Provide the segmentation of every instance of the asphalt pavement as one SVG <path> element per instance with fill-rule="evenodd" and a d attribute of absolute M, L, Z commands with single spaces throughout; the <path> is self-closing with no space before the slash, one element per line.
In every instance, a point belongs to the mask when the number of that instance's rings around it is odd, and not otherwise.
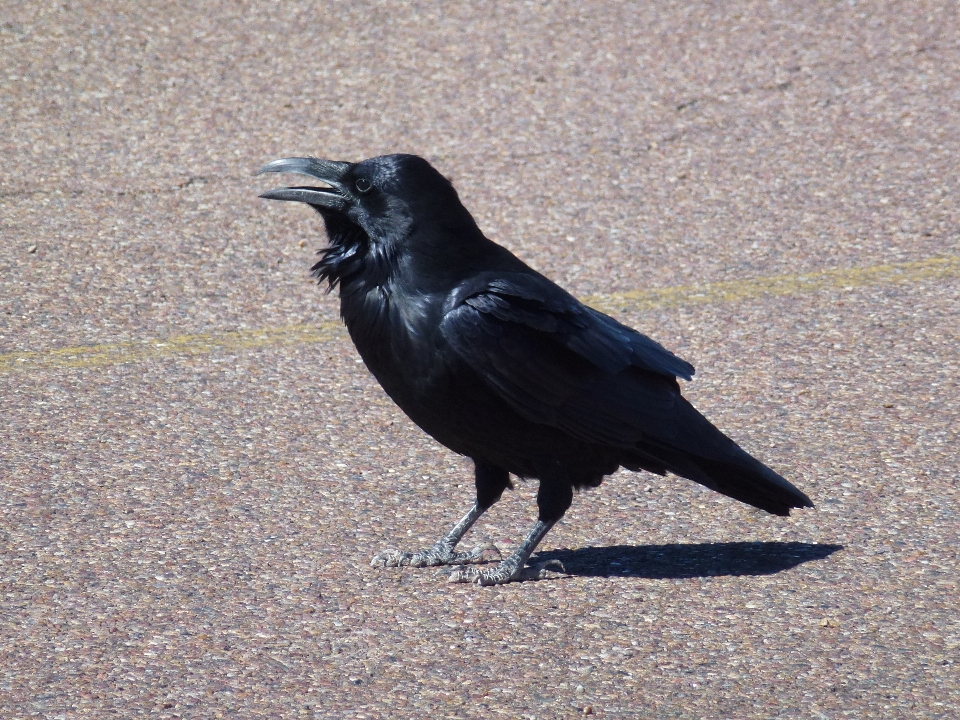
<path fill-rule="evenodd" d="M 511 3 L 5 2 L 0 8 L 0 716 L 7 718 L 570 718 L 950 718 L 960 716 L 960 480 L 960 122 L 960 5 L 951 2 Z M 473 503 L 471 465 L 425 436 L 398 411 L 361 364 L 338 320 L 337 301 L 308 277 L 324 229 L 309 208 L 257 199 L 277 178 L 253 176 L 262 163 L 294 154 L 353 160 L 391 152 L 423 154 L 453 181 L 484 232 L 572 292 L 658 340 L 698 368 L 684 392 L 719 427 L 809 495 L 817 506 L 785 519 L 766 515 L 680 479 L 622 472 L 579 496 L 538 553 L 567 568 L 550 579 L 491 588 L 446 583 L 446 571 L 370 567 L 370 557 L 386 548 L 419 549 L 430 544 Z M 514 547 L 535 519 L 535 482 L 506 495 L 464 541 Z"/>

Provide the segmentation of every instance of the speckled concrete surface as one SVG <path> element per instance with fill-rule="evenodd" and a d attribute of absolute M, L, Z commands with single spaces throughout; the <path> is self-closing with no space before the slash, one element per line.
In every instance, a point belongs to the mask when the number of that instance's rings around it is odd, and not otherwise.
<path fill-rule="evenodd" d="M 786 520 L 763 515 L 682 481 L 626 473 L 579 497 L 540 553 L 564 561 L 569 577 L 489 589 L 448 584 L 432 570 L 371 569 L 368 558 L 386 546 L 423 547 L 467 508 L 472 498 L 468 466 L 416 430 L 383 395 L 342 337 L 79 368 L 31 368 L 0 373 L 0 704 L 2 717 L 411 717 L 950 718 L 960 714 L 958 403 L 960 279 L 953 277 L 647 310 L 622 315 L 699 367 L 686 392 L 716 423 L 810 494 L 819 507 Z M 452 178 L 487 233 L 581 296 L 960 255 L 960 20 L 956 3 L 612 3 L 455 5 L 391 3 L 6 3 L 0 15 L 0 353 L 333 321 L 337 305 L 307 280 L 322 229 L 308 209 L 258 201 L 257 167 L 275 157 L 310 153 L 349 160 L 397 150 L 424 154 Z M 533 521 L 535 487 L 526 484 L 503 500 L 467 539 L 513 546 Z"/>

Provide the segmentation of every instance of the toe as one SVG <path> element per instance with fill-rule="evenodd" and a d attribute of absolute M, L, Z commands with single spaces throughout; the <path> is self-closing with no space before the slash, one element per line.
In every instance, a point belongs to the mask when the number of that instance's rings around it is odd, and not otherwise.
<path fill-rule="evenodd" d="M 370 565 L 376 567 L 386 567 L 388 562 L 389 556 L 389 552 L 380 552 L 375 555 L 372 559 Z"/>
<path fill-rule="evenodd" d="M 479 574 L 481 574 L 474 568 L 464 566 L 457 566 L 453 568 L 447 582 L 476 582 Z"/>
<path fill-rule="evenodd" d="M 370 564 L 375 567 L 398 567 L 402 565 L 407 554 L 401 552 L 396 550 L 387 550 L 375 555 Z"/>
<path fill-rule="evenodd" d="M 567 575 L 565 568 L 559 560 L 554 559 L 546 562 L 525 568 L 522 577 L 523 580 L 538 580 L 547 579 L 559 574 L 563 575 Z"/>

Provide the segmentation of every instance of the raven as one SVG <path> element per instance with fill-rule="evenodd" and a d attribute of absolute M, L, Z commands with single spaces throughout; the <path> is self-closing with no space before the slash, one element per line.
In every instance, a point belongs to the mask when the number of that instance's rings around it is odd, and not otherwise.
<path fill-rule="evenodd" d="M 313 271 L 318 280 L 339 289 L 341 316 L 364 363 L 395 402 L 419 427 L 451 450 L 474 460 L 477 502 L 437 544 L 418 552 L 387 551 L 374 557 L 374 566 L 455 565 L 450 580 L 488 585 L 546 577 L 547 566 L 526 567 L 533 550 L 571 505 L 574 489 L 597 486 L 619 467 L 680 476 L 771 513 L 787 516 L 793 507 L 813 507 L 807 496 L 725 436 L 683 398 L 677 378 L 691 380 L 695 368 L 644 335 L 587 306 L 483 235 L 449 181 L 421 157 L 397 153 L 353 163 L 301 157 L 281 159 L 265 165 L 259 172 L 302 174 L 325 184 L 282 188 L 262 193 L 261 198 L 307 203 L 322 215 L 329 241 Z M 465 533 L 512 485 L 510 475 L 538 479 L 538 521 L 514 553 L 493 568 L 477 568 L 489 546 L 463 552 L 454 550 Z"/>

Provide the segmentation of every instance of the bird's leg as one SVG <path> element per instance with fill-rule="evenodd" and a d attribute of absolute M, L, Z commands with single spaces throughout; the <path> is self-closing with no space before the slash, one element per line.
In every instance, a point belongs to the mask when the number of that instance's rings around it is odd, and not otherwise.
<path fill-rule="evenodd" d="M 386 567 L 411 566 L 418 567 L 442 565 L 457 565 L 501 558 L 500 550 L 492 544 L 480 546 L 469 552 L 455 552 L 454 548 L 481 515 L 499 500 L 504 490 L 512 487 L 507 470 L 474 459 L 477 500 L 473 507 L 451 530 L 448 534 L 429 549 L 414 553 L 391 550 L 380 553 L 373 558 L 371 565 Z M 488 549 L 497 555 L 494 559 L 487 554 Z"/>
<path fill-rule="evenodd" d="M 374 566 L 389 567 L 410 566 L 419 567 L 480 562 L 489 558 L 485 555 L 489 549 L 494 551 L 499 559 L 500 553 L 496 546 L 490 544 L 478 547 L 469 552 L 455 552 L 454 549 L 464 535 L 483 513 L 485 509 L 477 502 L 466 515 L 451 529 L 449 533 L 434 544 L 431 548 L 415 553 L 390 550 L 377 554 L 370 563 Z"/>
<path fill-rule="evenodd" d="M 515 552 L 496 567 L 488 570 L 481 570 L 477 568 L 459 567 L 454 569 L 449 578 L 449 582 L 473 582 L 483 585 L 504 584 L 515 581 L 542 579 L 546 577 L 550 568 L 556 567 L 565 572 L 563 566 L 556 560 L 532 567 L 525 567 L 526 562 L 539 543 L 557 521 L 547 521 L 539 520 Z"/>
<path fill-rule="evenodd" d="M 563 516 L 572 503 L 573 487 L 571 482 L 565 478 L 541 478 L 537 498 L 539 513 L 539 520 L 515 552 L 495 568 L 485 570 L 463 567 L 455 568 L 448 579 L 452 582 L 475 582 L 482 585 L 504 584 L 515 581 L 542 579 L 547 577 L 550 568 L 557 568 L 561 571 L 566 572 L 561 563 L 555 560 L 529 568 L 525 567 L 525 563 L 546 534 Z"/>

